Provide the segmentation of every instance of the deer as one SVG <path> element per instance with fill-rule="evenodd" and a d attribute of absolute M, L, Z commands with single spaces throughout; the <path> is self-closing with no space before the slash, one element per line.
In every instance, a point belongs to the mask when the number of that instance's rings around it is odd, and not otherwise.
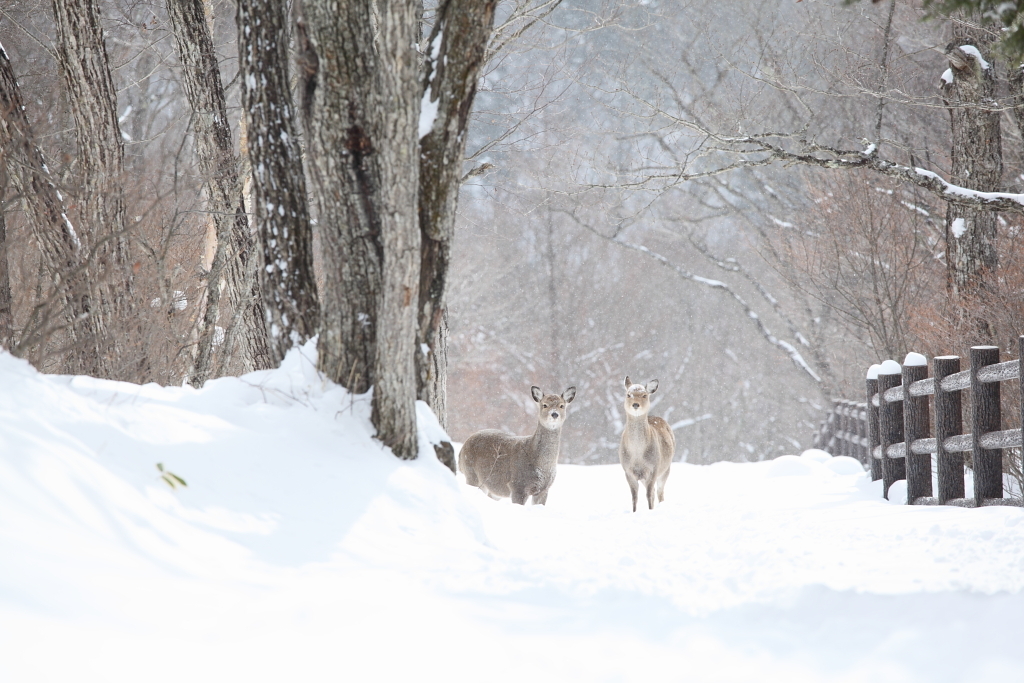
<path fill-rule="evenodd" d="M 489 429 L 476 432 L 465 441 L 460 453 L 459 468 L 465 476 L 467 484 L 478 487 L 494 499 L 511 498 L 512 503 L 524 505 L 531 496 L 533 504 L 546 505 L 548 492 L 555 478 L 557 461 L 559 456 L 561 428 L 566 418 L 568 404 L 572 402 L 576 394 L 575 386 L 570 387 L 561 394 L 545 394 L 536 386 L 531 386 L 532 399 L 538 404 L 538 423 L 534 434 L 529 436 L 516 436 L 499 430 Z"/>
<path fill-rule="evenodd" d="M 624 406 L 626 414 L 626 421 L 619 445 L 619 458 L 631 491 L 634 513 L 637 509 L 639 482 L 643 482 L 649 507 L 653 510 L 656 490 L 659 503 L 664 501 L 664 489 L 675 451 L 675 439 L 671 426 L 662 418 L 648 415 L 650 408 L 650 395 L 658 390 L 658 379 L 651 380 L 647 385 L 634 384 L 627 375 L 624 382 L 626 391 Z"/>

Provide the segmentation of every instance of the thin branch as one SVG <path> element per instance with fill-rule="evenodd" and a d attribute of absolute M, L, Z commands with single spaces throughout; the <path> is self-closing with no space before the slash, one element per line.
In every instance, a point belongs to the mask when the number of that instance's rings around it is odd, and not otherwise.
<path fill-rule="evenodd" d="M 725 282 L 696 275 L 679 266 L 666 257 L 643 246 L 603 234 L 591 226 L 579 220 L 579 218 L 568 212 L 556 209 L 551 209 L 566 214 L 578 224 L 602 239 L 624 248 L 642 253 L 669 268 L 685 279 L 723 292 L 733 299 L 743 310 L 745 314 L 754 324 L 763 338 L 770 344 L 784 351 L 797 368 L 805 372 L 816 382 L 821 383 L 821 378 L 803 358 L 797 349 L 791 344 L 774 336 L 751 306 Z"/>

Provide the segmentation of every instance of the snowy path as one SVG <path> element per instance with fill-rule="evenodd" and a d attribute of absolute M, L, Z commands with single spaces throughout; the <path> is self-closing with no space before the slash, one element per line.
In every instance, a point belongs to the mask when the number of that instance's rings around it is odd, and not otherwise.
<path fill-rule="evenodd" d="M 813 452 L 762 464 L 674 465 L 663 507 L 633 514 L 620 468 L 561 466 L 546 508 L 495 502 L 451 477 L 431 456 L 403 465 L 379 448 L 368 435 L 368 404 L 318 380 L 308 360 L 294 353 L 281 370 L 214 382 L 202 391 L 41 376 L 23 364 L 0 354 L 0 681 L 368 681 L 372 680 L 711 681 L 951 681 L 1024 680 L 1024 509 L 909 507 L 886 502 L 854 461 Z M 156 461 L 188 480 L 188 488 L 174 492 L 157 479 Z"/>

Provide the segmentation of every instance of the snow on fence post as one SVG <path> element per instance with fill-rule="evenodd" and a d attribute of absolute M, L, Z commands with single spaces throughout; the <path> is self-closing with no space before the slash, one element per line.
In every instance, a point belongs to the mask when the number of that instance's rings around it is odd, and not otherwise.
<path fill-rule="evenodd" d="M 972 447 L 974 478 L 975 501 L 977 506 L 982 506 L 989 500 L 1003 498 L 1002 467 L 1002 449 L 988 449 L 981 446 L 980 440 L 987 432 L 998 432 L 1001 428 L 1000 401 L 1000 381 L 984 382 L 979 378 L 979 372 L 983 367 L 999 363 L 999 348 L 994 346 L 975 346 L 970 349 L 971 365 L 970 378 L 971 382 L 972 426 Z"/>
<path fill-rule="evenodd" d="M 943 505 L 954 500 L 962 500 L 965 494 L 964 471 L 964 458 L 961 452 L 947 452 L 945 448 L 946 439 L 962 434 L 962 415 L 961 390 L 949 391 L 942 388 L 942 380 L 948 376 L 960 372 L 960 358 L 956 356 L 941 356 L 933 358 L 933 373 L 935 385 L 934 405 L 935 409 L 935 428 L 938 486 L 938 503 Z"/>
<path fill-rule="evenodd" d="M 882 478 L 881 462 L 880 457 L 875 458 L 875 449 L 880 446 L 880 440 L 879 403 L 875 403 L 878 392 L 877 366 L 872 366 L 866 381 L 867 450 L 872 482 Z"/>
<path fill-rule="evenodd" d="M 878 375 L 878 385 L 880 436 L 883 486 L 883 495 L 887 499 L 890 486 L 896 481 L 906 477 L 905 458 L 894 458 L 889 455 L 889 447 L 904 441 L 903 432 L 903 400 L 886 401 L 885 393 L 890 389 L 901 386 L 902 380 L 902 370 L 896 361 L 885 361 Z"/>
<path fill-rule="evenodd" d="M 931 456 L 930 452 L 919 453 L 913 450 L 913 443 L 919 439 L 927 439 L 930 435 L 930 424 L 927 394 L 915 395 L 911 392 L 913 383 L 928 378 L 928 370 L 926 358 L 918 354 L 908 354 L 902 369 L 904 428 L 905 460 L 908 504 L 935 504 L 936 499 L 932 497 Z"/>

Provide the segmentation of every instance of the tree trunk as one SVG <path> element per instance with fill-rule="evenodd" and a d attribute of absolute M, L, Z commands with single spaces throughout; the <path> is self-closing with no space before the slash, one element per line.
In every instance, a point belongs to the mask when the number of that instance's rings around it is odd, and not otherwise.
<path fill-rule="evenodd" d="M 82 181 L 81 216 L 85 228 L 79 236 L 88 255 L 90 291 L 85 307 L 97 339 L 87 348 L 76 348 L 76 355 L 98 356 L 96 375 L 113 379 L 141 381 L 145 372 L 144 360 L 138 363 L 128 358 L 125 340 L 129 335 L 129 325 L 134 307 L 134 292 L 126 228 L 122 185 L 124 181 L 124 149 L 116 111 L 116 94 L 110 72 L 96 0 L 52 0 L 58 38 L 56 56 L 75 122 Z M 79 358 L 69 367 L 76 368 L 88 364 Z"/>
<path fill-rule="evenodd" d="M 373 386 L 373 418 L 378 438 L 400 458 L 417 457 L 415 414 L 416 378 L 414 354 L 417 335 L 416 305 L 419 286 L 420 234 L 417 213 L 419 166 L 417 127 L 420 99 L 419 59 L 415 47 L 418 35 L 419 5 L 415 0 L 383 0 L 373 5 L 352 0 L 306 0 L 299 37 L 304 71 L 304 114 L 324 253 L 325 285 L 321 299 L 320 368 L 330 378 L 359 393 Z"/>
<path fill-rule="evenodd" d="M 242 86 L 242 107 L 247 123 L 248 153 L 253 176 L 254 212 L 263 254 L 260 278 L 273 358 L 278 364 L 292 346 L 304 343 L 315 334 L 319 319 L 319 308 L 313 266 L 313 249 L 302 155 L 294 122 L 295 111 L 291 95 L 289 73 L 287 10 L 285 0 L 240 0 L 238 7 L 239 55 Z"/>
<path fill-rule="evenodd" d="M 374 147 L 369 136 L 371 109 L 369 98 L 376 62 L 373 52 L 369 4 L 343 2 L 337 5 L 320 0 L 304 1 L 302 19 L 297 27 L 302 70 L 303 109 L 310 173 L 316 205 L 325 277 L 320 299 L 322 320 L 319 341 L 319 368 L 327 377 L 355 393 L 364 393 L 372 385 L 378 310 L 382 273 L 381 211 L 378 181 L 379 150 Z"/>
<path fill-rule="evenodd" d="M 207 206 L 215 226 L 217 247 L 207 280 L 207 293 L 199 324 L 198 347 L 189 382 L 200 387 L 214 372 L 213 347 L 222 294 L 226 294 L 227 307 L 232 316 L 221 352 L 222 359 L 217 366 L 218 371 L 234 374 L 270 367 L 270 355 L 260 293 L 254 274 L 255 268 L 248 262 L 257 257 L 254 242 L 250 233 L 238 173 L 238 162 L 227 117 L 225 96 L 211 34 L 206 18 L 203 0 L 167 0 L 167 7 L 183 69 L 184 88 L 193 112 L 192 122 L 197 156 L 206 194 Z M 231 364 L 226 358 L 234 358 L 238 362 Z"/>
<path fill-rule="evenodd" d="M 944 78 L 943 97 L 950 111 L 952 138 L 952 162 L 950 182 L 979 191 L 997 191 L 1000 187 L 1002 168 L 1000 113 L 994 102 L 994 67 L 984 59 L 995 38 L 989 31 L 968 22 L 961 17 L 953 20 L 953 41 L 946 49 L 953 81 Z M 947 203 L 946 227 L 947 259 L 947 286 L 954 300 L 958 301 L 984 287 L 998 263 L 996 247 L 996 212 L 974 209 Z"/>
<path fill-rule="evenodd" d="M 0 348 L 10 351 L 13 346 L 13 326 L 9 272 L 7 239 L 5 217 L 5 199 L 7 184 L 7 174 L 5 166 L 0 163 Z"/>
<path fill-rule="evenodd" d="M 41 251 L 41 267 L 54 290 L 50 299 L 51 305 L 37 307 L 23 327 L 17 347 L 12 350 L 16 355 L 42 357 L 40 350 L 55 332 L 64 330 L 65 346 L 73 352 L 64 365 L 67 371 L 78 374 L 100 374 L 99 357 L 96 348 L 95 319 L 87 315 L 89 295 L 88 274 L 79 238 L 67 217 L 62 194 L 57 190 L 41 152 L 35 142 L 15 75 L 7 54 L 0 48 L 0 145 L 9 179 L 16 192 L 24 201 L 30 229 Z"/>
<path fill-rule="evenodd" d="M 496 0 L 448 0 L 441 5 L 426 47 L 427 60 L 423 86 L 423 109 L 436 106 L 437 114 L 429 131 L 420 131 L 420 173 L 419 218 L 422 237 L 420 274 L 419 319 L 417 363 L 418 397 L 429 404 L 443 426 L 447 427 L 446 403 L 447 331 L 444 321 L 445 317 L 447 281 L 459 190 L 461 185 L 468 121 L 493 26 Z"/>

